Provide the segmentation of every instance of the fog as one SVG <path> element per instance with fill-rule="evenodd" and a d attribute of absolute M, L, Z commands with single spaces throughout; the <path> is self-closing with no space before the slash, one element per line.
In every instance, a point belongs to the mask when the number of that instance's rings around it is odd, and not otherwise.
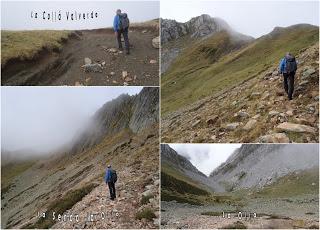
<path fill-rule="evenodd" d="M 1 149 L 11 151 L 28 150 L 32 149 L 34 153 L 38 153 L 43 154 L 54 150 L 71 141 L 78 131 L 82 129 L 88 122 L 91 116 L 105 103 L 115 98 L 124 93 L 131 95 L 137 94 L 141 91 L 142 87 L 2 87 L 1 96 Z"/>
<path fill-rule="evenodd" d="M 183 156 L 187 158 L 197 169 L 206 175 L 209 176 L 212 171 L 226 161 L 229 156 L 234 152 L 234 150 L 241 147 L 241 144 L 169 144 L 169 146 L 175 150 L 178 154 Z"/>
<path fill-rule="evenodd" d="M 180 22 L 185 22 L 194 17 L 204 14 L 208 14 L 213 17 L 218 17 L 223 19 L 236 31 L 256 38 L 266 34 L 272 31 L 274 27 L 279 26 L 284 27 L 296 24 L 305 23 L 316 25 L 319 25 L 319 1 L 234 1 L 197 1 L 161 0 L 160 13 L 161 18 L 174 19 Z"/>
<path fill-rule="evenodd" d="M 131 22 L 142 22 L 153 19 L 159 18 L 160 10 L 159 1 L 75 1 L 14 1 L 1 1 L 1 21 L 2 29 L 13 30 L 24 30 L 47 29 L 64 29 L 68 30 L 83 29 L 90 29 L 110 27 L 113 25 L 113 19 L 115 15 L 115 12 L 118 8 L 127 13 Z M 71 13 L 75 13 L 75 12 L 83 14 L 89 13 L 89 18 L 78 20 L 70 20 Z M 61 20 L 58 19 L 59 11 L 61 14 Z M 45 19 L 43 19 L 43 13 L 45 10 Z M 91 13 L 93 12 L 94 17 L 91 19 Z M 48 13 L 50 13 L 50 17 L 48 20 Z M 67 20 L 67 13 L 69 13 L 69 16 Z M 37 18 L 34 17 L 37 12 Z M 96 12 L 98 17 L 95 17 Z"/>

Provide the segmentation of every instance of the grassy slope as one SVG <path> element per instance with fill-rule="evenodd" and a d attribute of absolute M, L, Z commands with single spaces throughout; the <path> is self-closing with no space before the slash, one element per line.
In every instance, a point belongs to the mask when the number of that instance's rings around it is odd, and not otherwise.
<path fill-rule="evenodd" d="M 305 48 L 313 44 L 318 41 L 318 27 L 308 26 L 296 26 L 283 29 L 281 33 L 270 36 L 265 36 L 258 39 L 254 42 L 238 51 L 234 51 L 226 55 L 222 50 L 229 51 L 233 50 L 237 45 L 231 41 L 225 34 L 221 34 L 215 35 L 203 42 L 203 45 L 196 44 L 192 47 L 185 50 L 176 60 L 162 78 L 162 113 L 165 114 L 178 109 L 209 95 L 211 95 L 236 85 L 243 81 L 251 78 L 266 70 L 273 65 L 277 64 L 285 52 L 289 51 L 295 54 L 300 50 Z"/>
<path fill-rule="evenodd" d="M 68 38 L 70 31 L 41 30 L 37 31 L 11 31 L 1 30 L 1 61 L 2 65 L 6 64 L 8 60 L 13 59 L 28 60 L 32 59 L 43 49 L 51 50 L 56 49 L 60 49 L 62 45 L 61 41 Z"/>
<path fill-rule="evenodd" d="M 268 186 L 264 187 L 264 189 L 260 191 L 256 194 L 258 196 L 274 198 L 283 197 L 290 197 L 302 194 L 318 194 L 319 190 L 319 168 L 315 168 L 310 170 L 306 170 L 300 173 L 294 174 L 296 173 L 290 174 L 281 178 L 276 182 Z M 316 183 L 313 186 L 312 183 Z"/>

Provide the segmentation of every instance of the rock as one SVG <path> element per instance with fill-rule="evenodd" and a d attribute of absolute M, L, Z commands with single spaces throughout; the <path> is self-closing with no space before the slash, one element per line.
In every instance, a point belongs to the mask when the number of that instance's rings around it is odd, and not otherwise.
<path fill-rule="evenodd" d="M 226 129 L 229 130 L 234 130 L 241 124 L 237 122 L 234 123 L 230 123 L 226 125 Z"/>
<path fill-rule="evenodd" d="M 314 186 L 317 184 L 313 182 L 311 185 Z"/>
<path fill-rule="evenodd" d="M 259 92 L 254 92 L 251 94 L 251 98 L 255 98 L 260 96 L 262 94 Z"/>
<path fill-rule="evenodd" d="M 144 34 L 148 32 L 148 30 L 143 30 L 142 33 Z"/>
<path fill-rule="evenodd" d="M 110 72 L 111 77 L 112 76 L 115 75 L 115 72 Z"/>
<path fill-rule="evenodd" d="M 267 92 L 264 92 L 261 98 L 261 100 L 263 100 L 267 99 L 270 95 L 270 93 L 266 91 Z"/>
<path fill-rule="evenodd" d="M 111 48 L 107 50 L 111 53 L 117 53 L 119 51 L 115 48 Z"/>
<path fill-rule="evenodd" d="M 240 111 L 234 115 L 235 117 L 246 118 L 250 117 L 250 116 L 247 112 L 243 111 Z"/>
<path fill-rule="evenodd" d="M 144 196 L 152 196 L 152 191 L 151 190 L 147 190 L 141 194 Z"/>
<path fill-rule="evenodd" d="M 77 81 L 76 83 L 75 81 L 75 86 L 82 86 L 82 84 L 81 83 Z"/>
<path fill-rule="evenodd" d="M 114 80 L 113 79 L 112 83 L 117 84 L 118 82 Z"/>
<path fill-rule="evenodd" d="M 309 67 L 309 69 L 307 66 L 307 68 L 303 73 L 301 78 L 304 79 L 309 78 L 312 74 L 316 73 L 316 70 L 313 68 Z"/>
<path fill-rule="evenodd" d="M 122 77 L 123 79 L 128 76 L 128 72 L 126 71 L 122 71 Z"/>
<path fill-rule="evenodd" d="M 100 64 L 103 66 L 105 66 L 106 62 L 104 61 Z"/>
<path fill-rule="evenodd" d="M 308 84 L 310 82 L 307 80 L 301 82 L 300 81 L 299 86 L 304 86 Z"/>
<path fill-rule="evenodd" d="M 92 64 L 86 64 L 81 67 L 83 67 L 85 72 L 97 72 L 101 73 L 102 72 L 102 68 L 100 64 L 96 63 Z"/>
<path fill-rule="evenodd" d="M 293 116 L 293 110 L 289 110 L 285 113 L 289 116 Z"/>
<path fill-rule="evenodd" d="M 152 46 L 157 49 L 161 48 L 160 47 L 160 37 L 159 36 L 152 39 Z"/>
<path fill-rule="evenodd" d="M 260 114 L 257 114 L 251 118 L 254 119 L 255 119 L 255 120 L 259 118 L 261 115 Z"/>
<path fill-rule="evenodd" d="M 131 77 L 127 76 L 127 78 L 126 76 L 124 80 L 127 82 L 129 82 L 133 80 Z"/>
<path fill-rule="evenodd" d="M 216 123 L 216 121 L 217 121 L 219 117 L 216 115 L 212 117 L 209 117 L 206 121 L 207 125 L 214 125 L 212 124 Z"/>
<path fill-rule="evenodd" d="M 288 122 L 286 122 L 279 124 L 277 127 L 278 130 L 285 131 L 293 132 L 304 133 L 316 133 L 316 129 L 310 126 L 297 124 L 292 123 Z"/>
<path fill-rule="evenodd" d="M 273 110 L 268 113 L 270 117 L 273 117 L 279 115 L 279 112 Z"/>
<path fill-rule="evenodd" d="M 289 138 L 285 135 L 287 134 L 281 133 L 273 133 L 275 134 L 271 134 L 263 136 L 262 135 L 259 139 L 259 142 L 264 143 L 289 143 Z"/>
<path fill-rule="evenodd" d="M 150 60 L 150 62 L 148 63 L 152 64 L 156 64 L 158 62 L 155 60 Z"/>
<path fill-rule="evenodd" d="M 255 119 L 250 119 L 243 128 L 243 130 L 247 130 L 246 131 L 253 129 L 255 125 L 257 122 Z"/>
<path fill-rule="evenodd" d="M 126 82 L 123 83 L 124 86 L 128 86 L 129 84 Z"/>
<path fill-rule="evenodd" d="M 92 64 L 92 60 L 90 58 L 86 57 L 84 59 L 84 63 L 85 65 L 89 65 Z"/>
<path fill-rule="evenodd" d="M 308 118 L 310 119 L 302 118 L 294 118 L 294 121 L 299 124 L 311 125 L 315 124 L 316 120 L 315 118 Z"/>
<path fill-rule="evenodd" d="M 192 125 L 192 127 L 194 127 L 198 125 L 199 123 L 200 125 L 201 120 L 199 120 L 195 121 Z"/>
<path fill-rule="evenodd" d="M 213 141 L 217 140 L 216 139 L 216 135 L 213 135 L 209 138 Z"/>

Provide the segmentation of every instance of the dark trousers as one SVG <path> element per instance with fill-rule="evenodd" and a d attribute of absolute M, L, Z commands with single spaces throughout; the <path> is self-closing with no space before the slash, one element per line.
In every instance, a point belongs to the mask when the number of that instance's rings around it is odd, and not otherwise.
<path fill-rule="evenodd" d="M 110 193 L 110 197 L 112 200 L 116 198 L 116 194 L 115 183 L 113 182 L 108 182 L 109 191 Z"/>
<path fill-rule="evenodd" d="M 294 79 L 295 73 L 283 73 L 284 81 L 284 88 L 288 96 L 289 100 L 292 100 L 292 97 L 294 89 Z"/>
<path fill-rule="evenodd" d="M 122 29 L 117 31 L 117 36 L 118 46 L 121 50 L 122 48 L 121 36 L 122 34 L 124 38 L 125 46 L 126 49 L 129 53 L 129 43 L 128 32 L 128 28 L 124 29 Z"/>

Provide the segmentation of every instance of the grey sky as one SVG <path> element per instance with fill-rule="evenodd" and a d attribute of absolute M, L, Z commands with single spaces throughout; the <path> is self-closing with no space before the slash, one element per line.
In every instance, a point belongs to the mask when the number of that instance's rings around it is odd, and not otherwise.
<path fill-rule="evenodd" d="M 159 1 L 64 1 L 19 1 L 1 1 L 1 19 L 2 29 L 17 30 L 46 29 L 67 29 L 71 30 L 76 29 L 89 29 L 111 27 L 113 23 L 114 14 L 117 9 L 122 9 L 122 11 L 127 13 L 131 22 L 142 22 L 153 19 L 159 18 L 160 10 Z M 86 13 L 97 12 L 99 17 L 93 19 L 79 20 L 76 21 L 66 20 L 66 12 L 76 12 Z M 51 12 L 55 12 L 59 13 L 59 9 L 61 11 L 62 17 L 61 21 L 42 20 L 42 11 Z M 38 19 L 31 18 L 31 12 L 38 12 Z"/>
<path fill-rule="evenodd" d="M 186 157 L 197 169 L 208 176 L 212 171 L 222 163 L 226 161 L 226 160 L 233 152 L 237 148 L 241 147 L 241 144 L 169 144 L 170 147 L 177 151 L 177 153 L 181 155 Z"/>
<path fill-rule="evenodd" d="M 2 148 L 7 150 L 34 149 L 38 151 L 44 151 L 57 148 L 61 145 L 71 141 L 76 132 L 80 130 L 94 113 L 98 109 L 105 103 L 110 100 L 117 97 L 122 93 L 135 94 L 141 91 L 142 87 L 2 87 L 1 94 L 1 136 Z"/>
<path fill-rule="evenodd" d="M 214 17 L 219 17 L 223 19 L 238 32 L 255 37 L 259 37 L 272 31 L 275 26 L 287 26 L 302 23 L 306 23 L 315 25 L 319 25 L 319 1 L 287 1 L 231 1 L 203 1 L 193 0 L 189 1 L 169 0 L 161 0 L 160 12 L 161 18 L 174 19 L 180 22 L 185 22 L 194 17 L 204 14 L 208 14 Z"/>

